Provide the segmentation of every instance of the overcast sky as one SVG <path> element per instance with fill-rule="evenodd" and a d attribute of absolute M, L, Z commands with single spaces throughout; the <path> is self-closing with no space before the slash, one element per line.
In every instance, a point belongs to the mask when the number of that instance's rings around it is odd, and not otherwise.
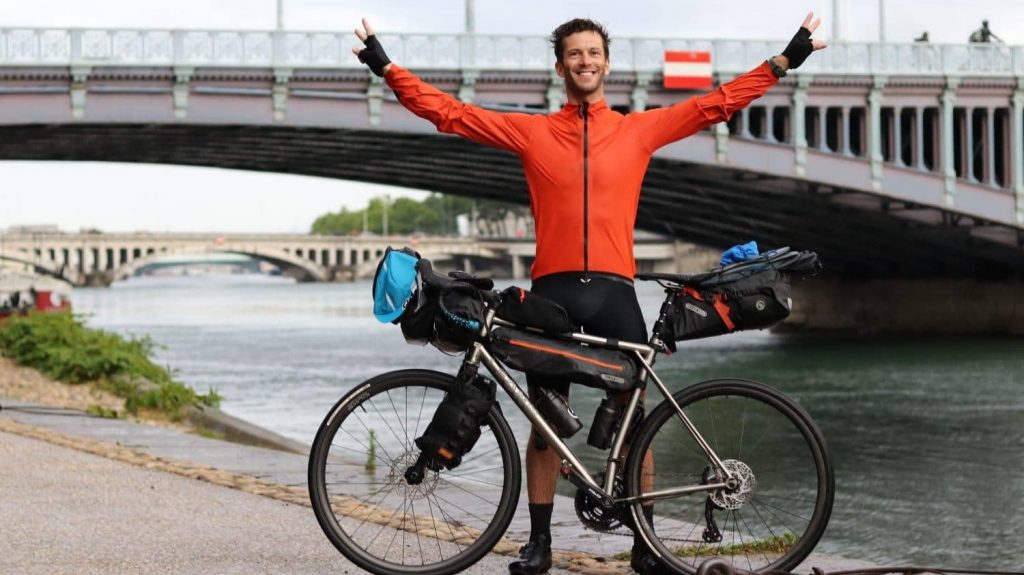
<path fill-rule="evenodd" d="M 103 164 L 0 162 L 0 228 L 15 224 L 55 223 L 68 231 L 90 226 L 105 230 L 306 232 L 315 216 L 344 205 L 361 208 L 369 197 L 390 191 L 394 196 L 403 192 L 376 186 L 313 178 L 196 168 Z M 780 39 L 780 49 L 809 9 L 826 19 L 819 35 L 827 39 L 833 35 L 832 0 L 733 0 L 726 2 L 683 0 L 475 0 L 476 28 L 478 33 L 548 34 L 554 26 L 576 15 L 594 18 L 607 25 L 613 37 L 620 36 Z M 0 0 L 0 27 L 104 27 L 240 29 L 270 29 L 276 25 L 276 0 Z M 285 28 L 307 30 L 351 30 L 365 15 L 385 38 L 387 32 L 459 32 L 465 28 L 465 0 L 285 0 Z M 936 0 L 886 0 L 884 20 L 886 40 L 906 43 L 927 29 L 933 43 L 960 43 L 987 18 L 994 32 L 1009 44 L 1024 45 L 1024 0 Z M 846 0 L 846 9 L 840 14 L 841 36 L 858 42 L 879 39 L 879 0 Z"/>

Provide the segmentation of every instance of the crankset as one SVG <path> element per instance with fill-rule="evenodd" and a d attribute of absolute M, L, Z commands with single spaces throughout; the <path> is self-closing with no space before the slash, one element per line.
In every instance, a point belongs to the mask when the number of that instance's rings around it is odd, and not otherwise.
<path fill-rule="evenodd" d="M 575 497 L 575 509 L 578 517 L 585 527 L 599 532 L 610 533 L 623 527 L 622 517 L 626 510 L 622 505 L 606 506 L 586 489 L 578 488 Z M 617 499 L 623 497 L 625 492 L 622 477 L 617 475 L 613 487 L 612 496 Z M 605 473 L 599 473 L 595 479 L 599 485 L 604 485 Z"/>

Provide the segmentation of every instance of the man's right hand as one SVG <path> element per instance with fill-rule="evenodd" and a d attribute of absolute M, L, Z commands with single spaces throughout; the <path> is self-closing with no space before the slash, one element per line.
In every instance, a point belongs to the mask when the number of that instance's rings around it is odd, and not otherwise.
<path fill-rule="evenodd" d="M 357 56 L 360 61 L 368 66 L 372 72 L 378 76 L 383 77 L 391 67 L 391 63 L 367 20 L 363 17 L 362 22 L 363 29 L 356 28 L 355 33 L 360 40 L 364 43 L 364 47 L 355 47 L 351 50 Z"/>

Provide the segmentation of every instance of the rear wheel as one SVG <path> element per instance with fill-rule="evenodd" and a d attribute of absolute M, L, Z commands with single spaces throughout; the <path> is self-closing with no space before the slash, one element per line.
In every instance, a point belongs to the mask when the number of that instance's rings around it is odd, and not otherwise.
<path fill-rule="evenodd" d="M 730 487 L 653 500 L 654 525 L 642 520 L 642 503 L 634 503 L 629 510 L 660 561 L 682 572 L 693 573 L 708 558 L 720 557 L 735 568 L 749 571 L 792 570 L 810 553 L 822 536 L 830 516 L 834 493 L 834 474 L 824 439 L 808 414 L 791 399 L 763 384 L 740 380 L 710 380 L 685 389 L 672 396 L 731 474 Z M 633 443 L 626 467 L 627 496 L 679 487 L 723 482 L 727 479 L 718 473 L 669 403 L 664 401 L 646 418 Z M 653 474 L 642 473 L 642 455 L 649 450 L 653 460 Z"/>
<path fill-rule="evenodd" d="M 512 519 L 520 494 L 521 472 L 519 454 L 511 431 L 496 404 L 489 412 L 479 440 L 455 470 L 426 471 L 422 480 L 407 481 L 406 472 L 417 460 L 420 453 L 413 440 L 424 432 L 437 406 L 454 382 L 453 376 L 426 370 L 403 370 L 380 375 L 357 386 L 335 405 L 320 427 L 311 451 L 309 467 L 309 490 L 314 512 L 325 534 L 346 557 L 364 570 L 381 575 L 438 575 L 460 572 L 479 560 L 498 543 Z"/>

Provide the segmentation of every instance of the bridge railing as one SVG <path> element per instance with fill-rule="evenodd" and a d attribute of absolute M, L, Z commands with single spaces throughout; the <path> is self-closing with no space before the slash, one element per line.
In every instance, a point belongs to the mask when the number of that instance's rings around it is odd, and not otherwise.
<path fill-rule="evenodd" d="M 0 66 L 207 66 L 321 68 L 361 68 L 349 50 L 356 41 L 352 33 L 291 31 L 211 30 L 78 29 L 0 28 Z M 1024 47 L 995 44 L 867 43 L 838 43 L 806 63 L 806 71 L 850 75 L 867 74 L 997 76 L 1024 76 Z M 553 53 L 544 36 L 385 33 L 389 55 L 406 67 L 421 69 L 478 69 L 546 71 L 553 69 Z M 616 70 L 631 72 L 660 72 L 665 50 L 702 50 L 711 51 L 714 71 L 724 74 L 742 73 L 771 54 L 778 53 L 785 41 L 673 39 L 655 38 L 613 38 L 612 57 Z"/>

